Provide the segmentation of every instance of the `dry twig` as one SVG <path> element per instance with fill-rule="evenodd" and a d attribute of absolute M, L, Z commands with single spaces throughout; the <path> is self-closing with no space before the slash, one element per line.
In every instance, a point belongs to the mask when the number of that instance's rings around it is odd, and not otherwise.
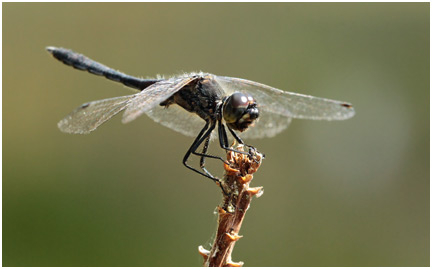
<path fill-rule="evenodd" d="M 258 198 L 263 192 L 262 187 L 249 188 L 249 184 L 253 178 L 252 174 L 256 172 L 260 165 L 263 157 L 261 153 L 254 153 L 252 159 L 250 156 L 229 151 L 227 154 L 227 160 L 231 165 L 225 165 L 226 173 L 224 183 L 225 189 L 229 191 L 229 196 L 224 195 L 222 203 L 218 208 L 218 224 L 216 237 L 211 250 L 206 250 L 200 245 L 199 252 L 204 258 L 204 266 L 215 267 L 239 267 L 243 265 L 243 262 L 232 262 L 231 255 L 236 241 L 243 237 L 238 234 L 240 229 L 245 215 L 250 205 L 252 198 L 255 194 Z M 239 145 L 237 149 L 243 152 L 243 146 Z"/>

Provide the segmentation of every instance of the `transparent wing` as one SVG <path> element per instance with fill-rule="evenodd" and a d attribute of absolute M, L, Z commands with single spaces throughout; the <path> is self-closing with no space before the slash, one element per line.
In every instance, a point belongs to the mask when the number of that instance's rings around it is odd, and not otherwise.
<path fill-rule="evenodd" d="M 58 124 L 59 129 L 64 132 L 69 133 L 83 134 L 87 134 L 94 130 L 99 126 L 108 120 L 112 117 L 126 108 L 130 100 L 134 98 L 135 95 L 129 95 L 127 96 L 117 97 L 113 98 L 90 102 L 82 105 L 76 109 L 62 120 Z"/>
<path fill-rule="evenodd" d="M 254 126 L 252 126 L 239 135 L 243 138 L 250 139 L 262 138 L 267 137 L 273 137 L 275 136 L 287 128 L 291 122 L 291 118 L 281 115 L 272 113 L 264 112 L 260 112 L 260 116 Z"/>
<path fill-rule="evenodd" d="M 184 135 L 192 137 L 196 137 L 201 130 L 205 126 L 205 121 L 195 114 L 187 111 L 179 106 L 175 104 L 165 108 L 166 107 L 157 106 L 145 113 L 155 121 L 167 127 Z M 251 127 L 241 134 L 241 138 L 253 138 L 272 137 L 284 130 L 289 125 L 291 118 L 275 114 L 267 113 L 263 113 L 256 124 L 258 128 Z M 211 140 L 214 140 L 217 136 L 217 131 L 214 131 L 211 136 Z"/>
<path fill-rule="evenodd" d="M 157 106 L 185 86 L 198 78 L 192 75 L 191 76 L 186 75 L 182 77 L 176 77 L 165 80 L 160 81 L 151 85 L 135 95 L 128 105 L 123 115 L 122 123 L 126 123 L 131 121 Z"/>
<path fill-rule="evenodd" d="M 194 113 L 190 113 L 181 107 L 175 104 L 168 107 L 156 106 L 152 109 L 146 112 L 147 115 L 156 122 L 157 122 L 167 127 L 184 135 L 192 137 L 196 137 L 201 130 L 205 126 L 205 121 L 198 116 Z"/>
<path fill-rule="evenodd" d="M 349 103 L 322 98 L 283 91 L 266 85 L 244 79 L 216 76 L 215 78 L 218 82 L 228 94 L 237 91 L 250 93 L 256 100 L 261 109 L 272 113 L 294 118 L 321 120 L 342 120 L 350 118 L 355 114 L 354 110 Z"/>
<path fill-rule="evenodd" d="M 266 85 L 244 79 L 219 76 L 214 77 L 228 95 L 234 92 L 248 92 L 254 97 L 258 104 L 260 111 L 259 119 L 255 126 L 246 131 L 242 137 L 257 138 L 274 136 L 286 128 L 290 122 L 290 118 L 294 118 L 320 120 L 342 120 L 350 118 L 355 114 L 353 107 L 349 103 L 322 98 L 283 91 Z"/>

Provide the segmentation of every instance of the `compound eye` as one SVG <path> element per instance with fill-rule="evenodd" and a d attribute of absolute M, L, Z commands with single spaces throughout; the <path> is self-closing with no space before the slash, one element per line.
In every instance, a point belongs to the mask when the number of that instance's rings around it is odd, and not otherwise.
<path fill-rule="evenodd" d="M 246 96 L 248 100 L 248 104 L 254 104 L 255 103 L 255 99 L 248 93 L 244 95 Z"/>
<path fill-rule="evenodd" d="M 252 98 L 252 97 L 242 93 L 235 93 L 231 95 L 231 105 L 235 108 L 247 108 L 247 107 L 249 103 L 249 97 Z"/>
<path fill-rule="evenodd" d="M 250 101 L 248 96 L 242 93 L 236 92 L 231 95 L 226 101 L 223 108 L 223 116 L 225 120 L 227 123 L 231 123 L 235 122 L 242 117 L 248 107 Z"/>

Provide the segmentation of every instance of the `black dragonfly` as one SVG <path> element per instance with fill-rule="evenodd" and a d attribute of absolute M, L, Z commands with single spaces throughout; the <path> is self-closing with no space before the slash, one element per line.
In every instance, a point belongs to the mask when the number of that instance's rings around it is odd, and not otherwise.
<path fill-rule="evenodd" d="M 287 128 L 292 118 L 320 120 L 344 120 L 352 117 L 355 113 L 351 104 L 344 102 L 283 91 L 266 85 L 244 79 L 215 75 L 207 73 L 190 73 L 167 78 L 145 79 L 130 76 L 112 69 L 85 56 L 64 48 L 49 47 L 45 48 L 58 60 L 79 70 L 85 70 L 93 74 L 103 76 L 139 91 L 135 94 L 90 102 L 80 106 L 58 123 L 59 130 L 67 133 L 88 134 L 115 115 L 124 110 L 122 122 L 127 123 L 134 120 L 142 114 L 146 114 L 155 121 L 185 135 L 196 137 L 183 159 L 183 164 L 190 169 L 217 182 L 225 192 L 219 179 L 213 176 L 205 167 L 205 157 L 219 159 L 225 162 L 223 158 L 208 154 L 209 141 L 216 136 L 212 133 L 217 128 L 217 136 L 221 148 L 230 151 L 238 151 L 229 147 L 226 128 L 230 132 L 236 141 L 241 144 L 245 144 L 236 132 L 242 132 L 242 138 L 255 138 L 272 137 Z M 200 156 L 200 165 L 201 171 L 191 166 L 187 162 L 191 154 Z M 251 154 L 255 149 L 249 145 L 249 152 L 240 152 L 244 154 Z M 196 152 L 202 144 L 202 151 Z"/>

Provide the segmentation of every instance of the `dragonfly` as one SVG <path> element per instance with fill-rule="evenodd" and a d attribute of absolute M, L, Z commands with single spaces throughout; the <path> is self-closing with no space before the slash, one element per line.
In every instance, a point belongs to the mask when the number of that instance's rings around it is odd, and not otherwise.
<path fill-rule="evenodd" d="M 208 154 L 209 142 L 217 137 L 221 149 L 248 154 L 256 152 L 253 146 L 247 145 L 240 136 L 252 139 L 256 138 L 273 137 L 287 128 L 293 118 L 319 120 L 344 120 L 353 117 L 355 113 L 354 108 L 350 103 L 284 91 L 256 82 L 239 78 L 215 75 L 208 73 L 187 73 L 167 78 L 161 77 L 150 79 L 134 77 L 108 67 L 85 56 L 68 49 L 49 46 L 45 49 L 55 58 L 67 65 L 114 81 L 136 90 L 134 94 L 95 101 L 82 104 L 58 123 L 58 127 L 62 132 L 77 134 L 88 134 L 117 114 L 123 111 L 122 123 L 128 123 L 145 114 L 157 122 L 185 135 L 196 137 L 183 158 L 183 164 L 191 170 L 216 182 L 226 194 L 220 179 L 212 175 L 205 167 L 205 158 L 219 159 L 226 163 L 222 157 Z M 228 146 L 228 131 L 238 143 L 250 147 L 248 152 L 239 151 Z M 191 155 L 200 156 L 200 170 L 187 163 Z"/>

